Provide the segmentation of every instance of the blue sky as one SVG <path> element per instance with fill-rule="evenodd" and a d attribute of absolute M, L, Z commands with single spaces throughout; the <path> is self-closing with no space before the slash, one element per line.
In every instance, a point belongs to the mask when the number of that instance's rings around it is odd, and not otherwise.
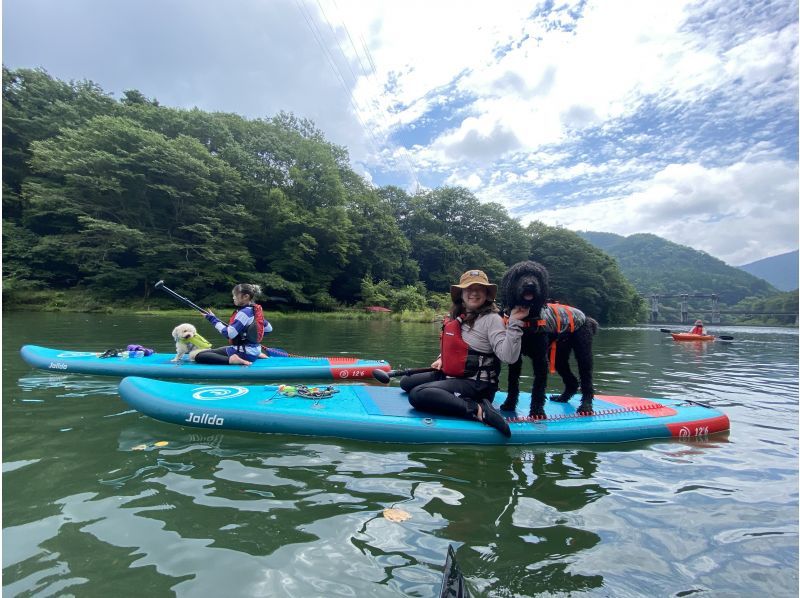
<path fill-rule="evenodd" d="M 132 87 L 168 106 L 237 113 L 250 118 L 270 117 L 282 109 L 313 120 L 332 141 L 349 149 L 353 168 L 377 186 L 394 184 L 410 190 L 456 184 L 466 187 L 482 200 L 499 202 L 524 224 L 534 219 L 568 228 L 630 234 L 645 231 L 705 251 L 734 266 L 798 248 L 798 6 L 796 1 L 722 0 L 687 2 L 680 0 L 588 0 L 556 2 L 277 0 L 139 0 L 127 3 L 104 0 L 3 0 L 3 63 L 10 68 L 40 67 L 61 80 L 91 80 L 116 97 Z"/>

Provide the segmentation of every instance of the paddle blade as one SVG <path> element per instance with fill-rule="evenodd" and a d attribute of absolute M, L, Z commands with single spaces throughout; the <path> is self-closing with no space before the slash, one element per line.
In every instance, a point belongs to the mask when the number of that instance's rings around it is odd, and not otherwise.
<path fill-rule="evenodd" d="M 671 334 L 671 330 L 662 328 L 661 327 L 660 332 L 668 334 Z"/>
<path fill-rule="evenodd" d="M 457 563 L 455 553 L 451 545 L 449 545 L 443 575 L 443 579 L 440 594 L 440 598 L 469 598 L 470 594 L 466 586 L 464 578 Z"/>
<path fill-rule="evenodd" d="M 380 382 L 385 384 L 390 382 L 390 375 L 386 371 L 379 369 L 373 369 L 372 372 L 373 377 Z"/>
<path fill-rule="evenodd" d="M 728 341 L 733 340 L 734 340 L 734 337 L 733 336 L 725 335 L 721 335 L 716 337 L 719 339 Z"/>

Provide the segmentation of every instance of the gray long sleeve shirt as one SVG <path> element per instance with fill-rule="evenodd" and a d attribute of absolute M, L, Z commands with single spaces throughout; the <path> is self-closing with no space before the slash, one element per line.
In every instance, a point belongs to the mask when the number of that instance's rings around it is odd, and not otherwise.
<path fill-rule="evenodd" d="M 523 323 L 517 319 L 509 320 L 507 328 L 500 314 L 492 313 L 480 316 L 471 327 L 465 324 L 461 325 L 462 338 L 473 350 L 485 353 L 493 353 L 502 361 L 506 363 L 513 363 L 518 360 L 521 348 L 521 340 L 523 332 Z"/>

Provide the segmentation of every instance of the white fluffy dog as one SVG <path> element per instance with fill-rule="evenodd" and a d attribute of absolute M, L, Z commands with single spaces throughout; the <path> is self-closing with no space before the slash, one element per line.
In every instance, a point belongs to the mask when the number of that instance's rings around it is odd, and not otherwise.
<path fill-rule="evenodd" d="M 176 356 L 171 361 L 176 362 L 180 360 L 188 353 L 189 359 L 193 361 L 197 353 L 203 350 L 211 348 L 212 344 L 198 334 L 194 325 L 187 323 L 182 323 L 175 327 L 172 332 L 172 336 L 175 342 L 176 352 Z"/>

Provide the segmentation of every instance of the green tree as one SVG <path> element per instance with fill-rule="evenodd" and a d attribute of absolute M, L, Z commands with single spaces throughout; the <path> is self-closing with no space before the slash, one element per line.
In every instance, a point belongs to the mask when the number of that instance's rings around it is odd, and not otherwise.
<path fill-rule="evenodd" d="M 550 281 L 550 293 L 552 299 L 575 306 L 602 323 L 614 325 L 634 323 L 644 318 L 644 301 L 629 282 L 625 278 L 612 258 L 582 239 L 575 233 L 559 227 L 551 227 L 537 221 L 530 224 L 527 229 L 530 236 L 530 250 L 529 259 L 539 262 L 548 269 Z"/>

